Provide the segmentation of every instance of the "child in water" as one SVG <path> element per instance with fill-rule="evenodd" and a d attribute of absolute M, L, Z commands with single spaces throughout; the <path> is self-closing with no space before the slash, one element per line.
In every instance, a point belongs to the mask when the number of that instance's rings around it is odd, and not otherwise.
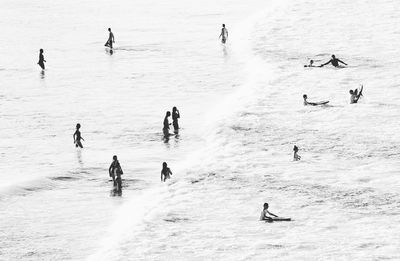
<path fill-rule="evenodd" d="M 167 167 L 167 163 L 165 162 L 163 162 L 161 173 L 161 181 L 164 182 L 167 180 L 165 179 L 170 179 L 170 175 L 172 175 L 172 173 L 170 169 L 170 168 Z"/>
<path fill-rule="evenodd" d="M 76 147 L 84 148 L 83 147 L 81 141 L 81 140 L 85 141 L 84 140 L 81 136 L 80 130 L 79 130 L 81 126 L 79 123 L 76 126 L 76 130 L 74 134 L 73 133 L 74 143 Z"/>
<path fill-rule="evenodd" d="M 294 161 L 297 161 L 301 159 L 301 156 L 297 154 L 298 150 L 299 150 L 297 146 L 295 145 L 293 149 L 294 153 Z"/>

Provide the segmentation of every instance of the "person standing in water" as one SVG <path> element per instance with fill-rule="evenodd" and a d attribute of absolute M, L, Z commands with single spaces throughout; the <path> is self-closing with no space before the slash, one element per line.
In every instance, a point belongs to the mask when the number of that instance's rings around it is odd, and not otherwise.
<path fill-rule="evenodd" d="M 170 126 L 169 128 L 170 123 L 169 122 L 168 117 L 172 116 L 171 115 L 170 111 L 168 111 L 167 110 L 166 115 L 164 119 L 163 126 L 163 133 L 165 138 L 168 138 L 170 136 L 169 132 Z"/>
<path fill-rule="evenodd" d="M 271 216 L 275 217 L 279 217 L 274 214 L 269 212 L 268 209 L 269 206 L 268 203 L 264 203 L 262 213 L 261 211 L 260 220 L 271 221 L 273 221 L 273 218 Z"/>
<path fill-rule="evenodd" d="M 74 134 L 73 133 L 74 143 L 76 147 L 78 147 L 83 148 L 81 141 L 81 140 L 85 141 L 84 140 L 81 136 L 80 127 L 82 126 L 78 123 L 76 126 L 76 130 Z"/>
<path fill-rule="evenodd" d="M 179 129 L 178 120 L 180 118 L 180 114 L 178 109 L 175 107 L 173 107 L 172 114 L 173 125 L 174 129 L 174 133 L 178 133 Z"/>
<path fill-rule="evenodd" d="M 299 150 L 297 146 L 295 145 L 293 149 L 294 153 L 294 161 L 297 161 L 301 159 L 301 156 L 297 154 L 298 150 Z"/>
<path fill-rule="evenodd" d="M 165 179 L 170 179 L 170 177 L 172 174 L 171 170 L 168 167 L 166 162 L 163 162 L 162 166 L 161 175 L 161 181 L 164 182 L 167 180 Z"/>
<path fill-rule="evenodd" d="M 111 32 L 111 28 L 108 28 L 109 33 L 109 37 L 106 43 L 105 44 L 106 48 L 107 47 L 113 48 L 113 43 L 115 43 L 115 41 L 113 33 Z"/>
<path fill-rule="evenodd" d="M 225 44 L 228 37 L 228 32 L 225 26 L 225 24 L 222 24 L 221 34 L 220 34 L 219 38 L 221 38 L 221 42 L 224 44 Z"/>
<path fill-rule="evenodd" d="M 117 186 L 117 190 L 120 191 L 121 191 L 122 187 L 121 174 L 122 176 L 123 172 L 119 162 L 116 155 L 114 155 L 113 158 L 113 160 L 109 168 L 109 176 L 112 177 L 114 185 L 115 186 Z"/>
<path fill-rule="evenodd" d="M 339 67 L 339 62 L 345 65 L 347 65 L 346 63 L 335 57 L 335 55 L 330 56 L 332 57 L 332 59 L 325 63 L 320 65 L 320 67 L 322 67 L 330 63 L 335 67 Z"/>
<path fill-rule="evenodd" d="M 41 70 L 45 70 L 45 67 L 44 62 L 46 62 L 45 58 L 44 60 L 43 51 L 44 53 L 43 49 L 40 49 L 39 60 L 37 64 L 43 69 Z"/>

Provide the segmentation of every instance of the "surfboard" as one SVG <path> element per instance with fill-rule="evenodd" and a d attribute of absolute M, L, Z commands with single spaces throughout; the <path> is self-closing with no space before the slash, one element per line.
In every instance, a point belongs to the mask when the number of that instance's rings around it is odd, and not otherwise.
<path fill-rule="evenodd" d="M 291 218 L 287 218 L 277 217 L 278 218 L 273 218 L 273 221 L 291 221 Z"/>
<path fill-rule="evenodd" d="M 329 101 L 320 101 L 322 102 L 318 102 L 315 104 L 319 105 L 323 105 L 329 103 Z"/>

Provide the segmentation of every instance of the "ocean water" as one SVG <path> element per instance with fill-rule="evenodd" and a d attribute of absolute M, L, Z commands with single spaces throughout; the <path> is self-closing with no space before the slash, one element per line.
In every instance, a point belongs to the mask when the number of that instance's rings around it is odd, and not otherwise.
<path fill-rule="evenodd" d="M 3 34 L 9 36 L 1 53 L 0 74 L 0 237 L 0 260 L 348 260 L 400 260 L 400 197 L 399 158 L 400 138 L 398 120 L 400 115 L 398 57 L 400 7 L 395 0 L 374 1 L 259 1 L 117 1 L 17 1 L 3 0 L 0 12 Z M 165 141 L 162 137 L 162 121 L 166 111 L 175 106 L 181 111 L 180 134 Z M 118 156 L 124 172 L 122 195 L 114 195 L 107 171 L 114 153 Z M 310 58 L 319 64 L 328 60 L 332 53 L 350 65 L 346 68 L 303 68 Z M 269 202 L 271 213 L 292 218 L 292 222 L 263 223 L 258 220 L 264 202 Z M 82 124 L 83 149 L 74 149 L 72 135 L 77 122 Z M 349 104 L 349 89 L 356 88 L 364 84 L 364 96 L 358 104 Z M 159 183 L 162 161 L 167 161 L 173 173 L 170 182 Z M 113 54 L 104 48 L 108 26 L 113 29 L 116 42 Z M 303 93 L 312 101 L 329 100 L 329 107 L 304 107 L 302 101 Z M 226 23 L 229 33 L 228 43 L 223 47 L 218 40 L 221 23 Z M 42 73 L 36 63 L 40 47 L 44 49 L 47 69 Z M 293 162 L 292 148 L 296 144 L 300 149 L 301 161 Z"/>

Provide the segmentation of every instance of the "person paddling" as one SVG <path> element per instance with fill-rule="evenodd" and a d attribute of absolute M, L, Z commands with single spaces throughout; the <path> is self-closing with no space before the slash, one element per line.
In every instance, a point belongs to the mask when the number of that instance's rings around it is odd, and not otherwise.
<path fill-rule="evenodd" d="M 341 63 L 345 65 L 347 65 L 346 63 L 335 57 L 335 55 L 330 56 L 332 57 L 329 61 L 325 63 L 320 65 L 320 67 L 322 67 L 330 63 L 335 67 L 339 67 L 339 63 Z"/>

